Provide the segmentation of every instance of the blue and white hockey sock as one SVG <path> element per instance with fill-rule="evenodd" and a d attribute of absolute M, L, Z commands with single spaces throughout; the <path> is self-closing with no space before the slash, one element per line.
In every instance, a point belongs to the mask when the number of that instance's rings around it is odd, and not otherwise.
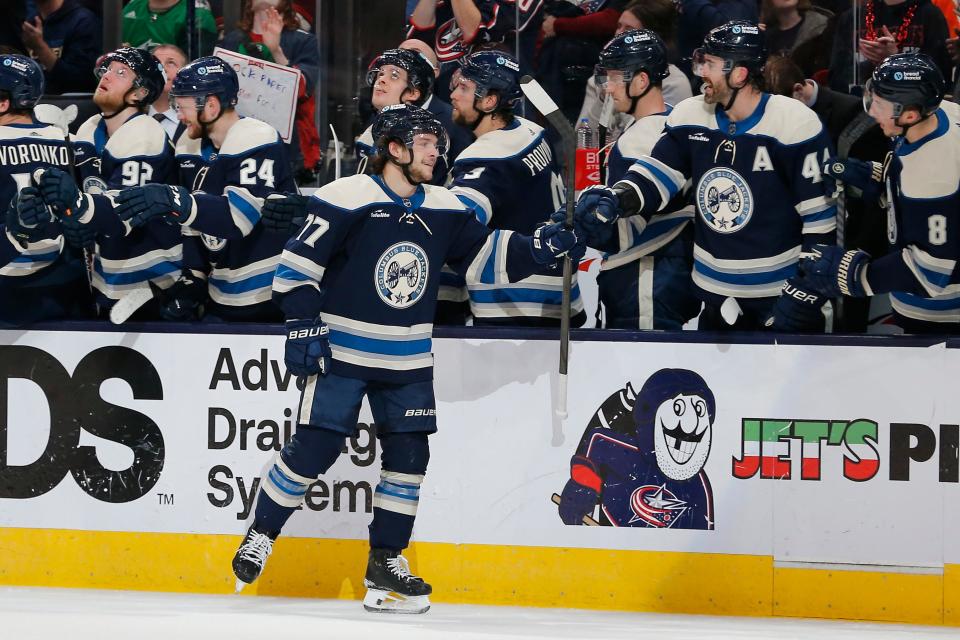
<path fill-rule="evenodd" d="M 381 479 L 376 489 L 373 502 L 373 520 L 369 528 L 371 547 L 389 549 L 399 551 L 407 547 L 411 536 L 419 501 L 420 488 L 424 475 L 408 474 L 383 470 L 381 474 Z"/>
<path fill-rule="evenodd" d="M 287 520 L 301 503 L 308 487 L 315 479 L 300 475 L 290 469 L 278 453 L 261 485 L 261 490 L 258 497 L 255 513 L 254 528 L 273 537 L 277 536 Z"/>

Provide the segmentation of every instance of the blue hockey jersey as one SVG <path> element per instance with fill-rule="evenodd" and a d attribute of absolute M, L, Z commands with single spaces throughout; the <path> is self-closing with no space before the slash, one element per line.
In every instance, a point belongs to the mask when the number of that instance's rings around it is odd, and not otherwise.
<path fill-rule="evenodd" d="M 195 140 L 183 135 L 176 144 L 181 185 L 191 189 L 198 204 L 196 216 L 184 225 L 184 266 L 207 280 L 210 301 L 207 312 L 220 318 L 238 320 L 279 320 L 279 312 L 271 302 L 273 274 L 289 235 L 266 230 L 259 222 L 259 210 L 263 198 L 274 192 L 297 193 L 297 187 L 290 172 L 284 143 L 274 128 L 255 118 L 242 118 L 229 129 L 219 150 L 215 149 L 208 139 Z"/>
<path fill-rule="evenodd" d="M 462 152 L 453 165 L 450 176 L 450 189 L 466 205 L 472 209 L 479 220 L 493 229 L 510 230 L 528 234 L 564 205 L 565 193 L 560 168 L 540 126 L 521 118 L 515 118 L 512 123 L 501 129 L 484 134 Z M 559 320 L 561 314 L 562 274 L 558 269 L 542 269 L 520 283 L 499 283 L 492 286 L 478 283 L 468 286 L 472 315 L 479 321 L 514 321 L 519 318 Z M 583 305 L 574 275 L 571 302 L 572 315 L 583 314 Z"/>
<path fill-rule="evenodd" d="M 888 239 L 892 249 L 891 253 L 869 265 L 865 274 L 868 285 L 874 292 L 890 291 L 892 306 L 902 316 L 928 322 L 960 323 L 960 276 L 956 272 L 960 251 L 960 129 L 943 109 L 936 111 L 937 127 L 934 132 L 913 144 L 900 137 L 895 142 L 894 153 L 887 172 Z"/>
<path fill-rule="evenodd" d="M 64 240 L 57 224 L 51 223 L 39 232 L 37 239 L 30 242 L 13 237 L 0 219 L 0 324 L 19 325 L 34 321 L 65 316 L 68 306 L 67 299 L 87 292 L 85 265 L 79 257 L 64 251 Z M 70 165 L 67 143 L 61 130 L 56 126 L 36 122 L 29 124 L 12 124 L 0 126 L 0 211 L 6 211 L 14 196 L 20 189 L 34 184 L 31 179 L 34 170 L 57 167 L 67 170 Z"/>
<path fill-rule="evenodd" d="M 157 219 L 140 228 L 132 229 L 117 218 L 109 200 L 91 197 L 86 223 L 93 225 L 97 232 L 92 281 L 100 307 L 106 309 L 128 292 L 144 287 L 148 281 L 164 289 L 174 283 L 181 272 L 182 246 L 179 230 Z M 130 118 L 108 137 L 106 123 L 100 115 L 91 116 L 80 128 L 73 142 L 76 167 L 85 193 L 96 195 L 150 183 L 169 184 L 176 178 L 173 151 L 162 125 L 142 113 Z"/>
<path fill-rule="evenodd" d="M 405 199 L 392 192 L 378 176 L 356 175 L 323 186 L 309 201 L 307 224 L 287 243 L 273 282 L 274 295 L 289 320 L 321 317 L 329 326 L 333 373 L 346 377 L 402 383 L 433 379 L 431 336 L 439 283 L 440 266 L 446 263 L 472 283 L 517 282 L 536 270 L 528 238 L 510 231 L 488 230 L 448 189 L 421 184 L 414 195 Z"/>
<path fill-rule="evenodd" d="M 617 224 L 616 248 L 604 255 L 601 270 L 613 269 L 653 253 L 668 244 L 682 232 L 694 215 L 694 206 L 687 204 L 686 189 L 682 189 L 661 212 L 653 215 L 648 223 L 641 217 L 634 216 L 620 219 Z M 625 129 L 611 149 L 607 159 L 607 184 L 612 185 L 622 179 L 637 160 L 651 153 L 663 130 L 670 110 L 668 106 L 668 111 L 662 114 L 649 115 L 633 122 Z"/>
<path fill-rule="evenodd" d="M 637 190 L 642 202 L 641 213 L 646 221 L 665 208 L 689 178 L 696 212 L 693 280 L 699 294 L 707 303 L 716 304 L 726 297 L 758 298 L 778 296 L 784 280 L 794 274 L 801 248 L 817 243 L 834 243 L 836 218 L 835 202 L 821 176 L 821 165 L 831 154 L 831 142 L 818 117 L 798 100 L 764 93 L 754 113 L 741 122 L 731 122 L 724 111 L 696 96 L 679 103 L 668 118 L 665 131 L 649 156 L 640 157 L 623 179 Z"/>

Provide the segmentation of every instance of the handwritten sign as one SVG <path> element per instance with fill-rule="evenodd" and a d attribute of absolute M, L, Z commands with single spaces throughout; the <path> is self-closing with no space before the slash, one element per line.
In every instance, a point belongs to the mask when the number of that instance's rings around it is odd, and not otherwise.
<path fill-rule="evenodd" d="M 293 134 L 293 130 L 301 72 L 296 68 L 283 66 L 217 47 L 212 53 L 232 65 L 237 74 L 239 81 L 239 96 L 236 108 L 240 115 L 259 119 L 276 128 L 283 140 L 289 142 Z"/>

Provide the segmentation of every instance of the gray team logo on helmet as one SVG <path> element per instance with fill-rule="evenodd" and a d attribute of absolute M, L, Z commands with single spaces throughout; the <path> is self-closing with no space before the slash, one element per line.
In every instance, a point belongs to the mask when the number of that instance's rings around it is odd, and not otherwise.
<path fill-rule="evenodd" d="M 389 247 L 381 256 L 377 262 L 374 278 L 376 289 L 382 300 L 391 307 L 400 309 L 407 308 L 419 302 L 424 292 L 429 274 L 429 262 L 425 251 L 419 246 L 410 242 L 400 242 Z"/>
<path fill-rule="evenodd" d="M 725 234 L 733 233 L 742 229 L 749 221 L 753 213 L 754 201 L 751 190 L 741 175 L 732 169 L 725 167 L 716 167 L 705 173 L 699 181 L 696 194 L 698 212 L 714 231 Z"/>

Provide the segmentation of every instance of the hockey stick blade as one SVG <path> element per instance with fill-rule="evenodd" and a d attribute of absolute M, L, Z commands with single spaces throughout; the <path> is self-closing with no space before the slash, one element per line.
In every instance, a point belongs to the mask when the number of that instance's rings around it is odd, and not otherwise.
<path fill-rule="evenodd" d="M 600 523 L 589 515 L 584 515 L 582 519 L 582 524 L 588 526 L 601 526 Z M 558 493 L 553 493 L 551 498 L 552 502 L 559 506 L 561 502 L 561 497 Z"/>
<path fill-rule="evenodd" d="M 135 312 L 155 296 L 149 286 L 133 290 L 119 299 L 111 308 L 110 313 L 110 321 L 114 324 L 122 324 L 128 320 Z"/>

